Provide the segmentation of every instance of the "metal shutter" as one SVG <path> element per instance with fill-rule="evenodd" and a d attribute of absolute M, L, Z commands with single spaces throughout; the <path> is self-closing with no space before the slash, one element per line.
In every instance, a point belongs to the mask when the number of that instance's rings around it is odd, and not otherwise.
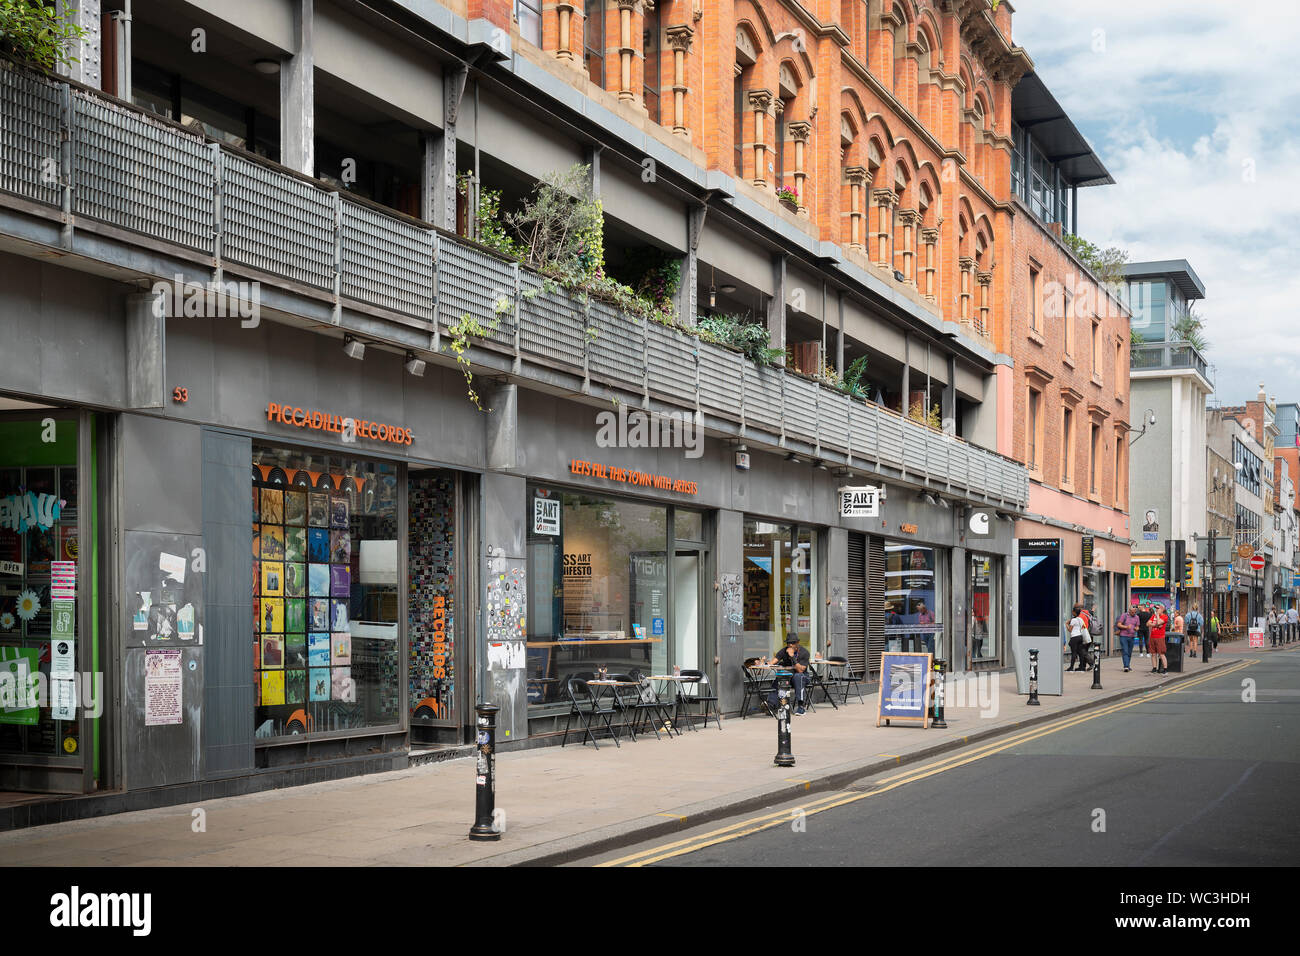
<path fill-rule="evenodd" d="M 865 674 L 867 656 L 866 633 L 866 543 L 864 534 L 849 533 L 848 538 L 847 628 L 847 656 L 852 672 Z"/>
<path fill-rule="evenodd" d="M 869 674 L 877 678 L 881 668 L 881 656 L 886 646 L 885 633 L 886 554 L 884 539 L 871 535 L 868 540 L 867 557 L 868 574 L 866 583 L 867 599 L 867 662 Z"/>

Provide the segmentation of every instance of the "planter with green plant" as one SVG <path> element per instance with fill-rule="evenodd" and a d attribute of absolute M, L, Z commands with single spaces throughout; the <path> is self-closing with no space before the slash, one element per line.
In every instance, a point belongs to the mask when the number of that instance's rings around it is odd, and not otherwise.
<path fill-rule="evenodd" d="M 798 211 L 800 204 L 800 198 L 797 191 L 790 187 L 782 185 L 777 187 L 776 192 L 776 196 L 781 205 L 791 211 Z"/>

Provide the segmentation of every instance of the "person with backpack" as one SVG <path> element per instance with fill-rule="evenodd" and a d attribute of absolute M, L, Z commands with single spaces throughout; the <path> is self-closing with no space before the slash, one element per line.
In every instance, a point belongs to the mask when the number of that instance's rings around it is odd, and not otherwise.
<path fill-rule="evenodd" d="M 1186 632 L 1189 646 L 1189 655 L 1193 657 L 1197 654 L 1197 646 L 1203 625 L 1203 619 L 1200 611 L 1193 607 L 1185 617 Z"/>
<path fill-rule="evenodd" d="M 1209 629 L 1206 636 L 1206 640 L 1203 643 L 1203 650 L 1202 659 L 1203 663 L 1208 663 L 1210 659 L 1212 650 L 1217 650 L 1220 624 L 1216 614 L 1212 613 L 1209 624 Z"/>

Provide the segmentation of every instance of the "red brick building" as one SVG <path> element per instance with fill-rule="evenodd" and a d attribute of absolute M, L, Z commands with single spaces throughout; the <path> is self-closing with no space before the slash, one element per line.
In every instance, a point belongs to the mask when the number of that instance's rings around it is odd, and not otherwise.
<path fill-rule="evenodd" d="M 539 40 L 543 56 L 573 68 L 575 85 L 591 96 L 609 98 L 671 133 L 682 149 L 700 148 L 707 166 L 735 176 L 748 195 L 764 197 L 778 214 L 792 217 L 817 238 L 837 244 L 850 261 L 888 278 L 949 321 L 967 326 L 1004 354 L 1010 341 L 1005 321 L 1011 297 L 1009 236 L 1011 229 L 1011 88 L 1033 65 L 1011 38 L 1012 5 L 975 0 L 820 2 L 800 5 L 746 0 L 633 2 L 539 3 L 506 3 L 470 2 L 468 13 L 508 25 L 525 50 Z M 775 191 L 781 185 L 798 193 L 798 212 L 778 206 Z"/>

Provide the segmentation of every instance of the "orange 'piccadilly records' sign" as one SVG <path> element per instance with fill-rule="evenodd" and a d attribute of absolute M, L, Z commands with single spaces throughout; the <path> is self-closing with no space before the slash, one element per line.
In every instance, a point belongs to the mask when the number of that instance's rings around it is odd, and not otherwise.
<path fill-rule="evenodd" d="M 692 495 L 698 495 L 698 487 L 696 482 L 614 466 L 575 459 L 571 461 L 570 470 L 572 474 L 589 476 L 644 487 Z"/>
<path fill-rule="evenodd" d="M 361 419 L 273 403 L 267 403 L 267 420 L 312 430 L 333 432 L 342 434 L 350 427 L 355 437 L 410 446 L 415 440 L 410 429 Z"/>

